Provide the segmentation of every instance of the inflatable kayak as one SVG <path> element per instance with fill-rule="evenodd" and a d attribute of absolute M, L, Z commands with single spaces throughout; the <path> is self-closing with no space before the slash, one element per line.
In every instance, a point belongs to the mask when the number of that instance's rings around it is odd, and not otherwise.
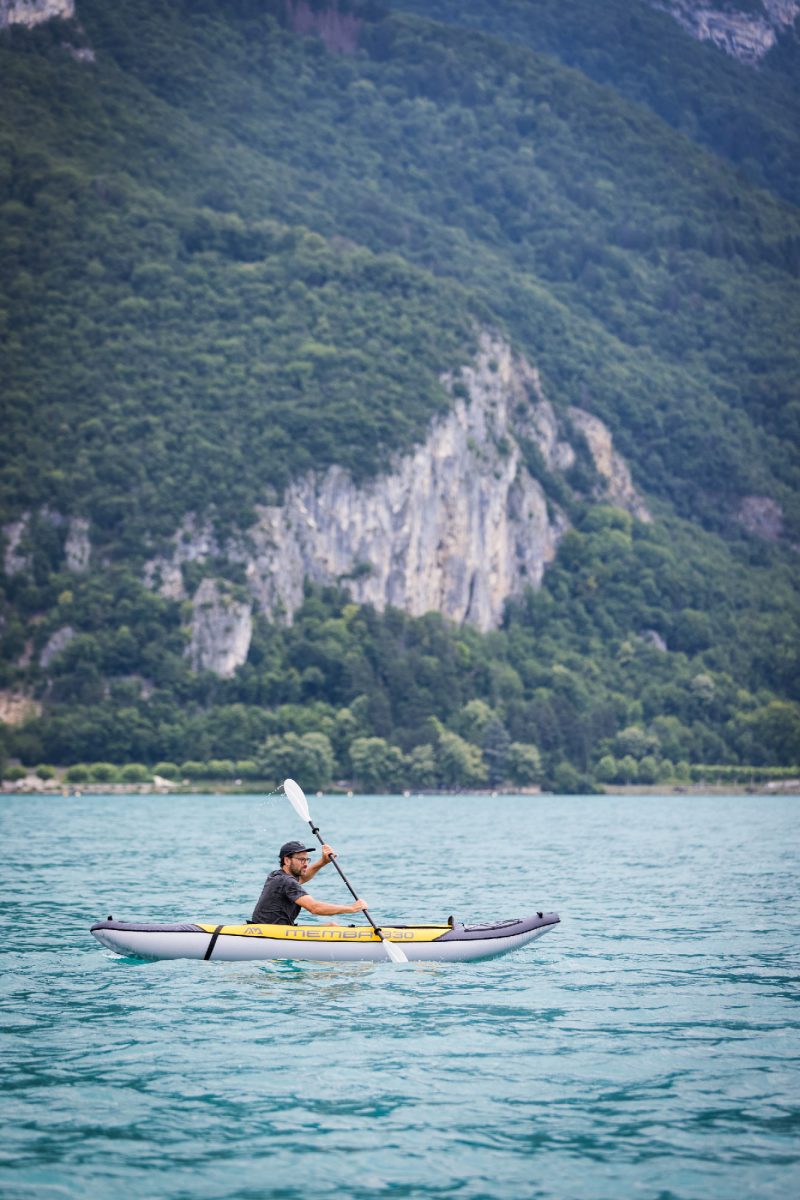
<path fill-rule="evenodd" d="M 220 961 L 299 959 L 322 961 L 386 961 L 386 951 L 372 926 L 248 924 L 244 925 L 182 924 L 156 924 L 116 921 L 111 918 L 95 923 L 90 930 L 101 944 L 120 955 L 158 960 L 184 958 Z M 537 913 L 533 916 L 490 924 L 466 925 L 451 920 L 447 925 L 407 925 L 382 927 L 383 938 L 401 947 L 409 961 L 470 961 L 499 957 L 541 936 L 560 922 L 557 913 Z"/>

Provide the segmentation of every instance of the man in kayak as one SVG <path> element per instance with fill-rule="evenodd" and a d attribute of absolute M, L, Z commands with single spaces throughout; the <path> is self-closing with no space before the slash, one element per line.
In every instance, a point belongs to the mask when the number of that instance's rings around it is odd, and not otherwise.
<path fill-rule="evenodd" d="M 316 916 L 330 916 L 356 912 L 368 908 L 366 901 L 359 899 L 348 904 L 334 904 L 313 899 L 300 884 L 307 882 L 335 856 L 329 844 L 323 845 L 321 858 L 312 865 L 308 856 L 315 848 L 304 848 L 300 842 L 292 841 L 284 844 L 279 851 L 280 869 L 271 872 L 266 880 L 249 924 L 267 924 L 290 925 L 295 923 L 301 908 Z"/>

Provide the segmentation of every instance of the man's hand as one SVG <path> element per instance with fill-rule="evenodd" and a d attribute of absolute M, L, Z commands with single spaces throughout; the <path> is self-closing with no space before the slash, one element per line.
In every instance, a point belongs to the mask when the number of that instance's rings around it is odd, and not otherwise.
<path fill-rule="evenodd" d="M 368 903 L 362 899 L 357 899 L 354 903 L 350 905 L 348 911 L 355 912 L 364 910 L 368 908 Z"/>
<path fill-rule="evenodd" d="M 331 862 L 336 856 L 332 848 L 327 844 L 323 844 L 320 859 L 312 865 L 310 865 L 305 868 L 301 877 L 303 884 L 314 878 L 318 871 Z"/>

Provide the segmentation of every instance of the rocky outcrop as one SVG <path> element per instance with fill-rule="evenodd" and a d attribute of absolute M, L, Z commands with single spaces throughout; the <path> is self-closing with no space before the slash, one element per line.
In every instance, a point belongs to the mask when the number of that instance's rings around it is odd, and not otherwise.
<path fill-rule="evenodd" d="M 24 539 L 29 527 L 30 515 L 26 513 L 18 519 L 3 526 L 2 531 L 4 543 L 4 553 L 3 564 L 5 574 L 10 577 L 28 570 L 32 563 L 31 554 L 23 548 Z"/>
<path fill-rule="evenodd" d="M 629 468 L 619 453 L 615 451 L 610 431 L 598 418 L 579 408 L 571 407 L 568 412 L 573 425 L 584 436 L 600 481 L 594 493 L 597 500 L 625 510 L 643 522 L 650 522 L 652 518 L 646 506 L 634 488 Z"/>
<path fill-rule="evenodd" d="M 239 665 L 246 661 L 252 635 L 252 610 L 250 602 L 237 599 L 222 581 L 209 578 L 202 581 L 194 597 L 189 656 L 193 671 L 208 670 L 222 677 L 231 677 Z"/>
<path fill-rule="evenodd" d="M 42 668 L 47 668 L 50 664 L 70 643 L 76 635 L 74 629 L 70 626 L 63 626 L 54 632 L 50 637 L 39 655 L 39 663 Z"/>
<path fill-rule="evenodd" d="M 781 33 L 794 25 L 800 12 L 800 4 L 795 0 L 762 0 L 762 14 L 750 11 L 722 10 L 699 0 L 650 0 L 652 7 L 669 13 L 693 36 L 700 40 L 709 40 L 733 57 L 748 65 L 755 65 L 772 49 Z"/>
<path fill-rule="evenodd" d="M 92 64 L 96 62 L 96 55 L 93 49 L 87 46 L 75 46 L 67 42 L 63 42 L 62 47 L 75 61 L 83 63 L 90 63 Z"/>
<path fill-rule="evenodd" d="M 302 602 L 304 581 L 346 581 L 355 601 L 382 609 L 391 604 L 415 616 L 433 610 L 486 631 L 500 624 L 505 600 L 529 585 L 537 588 L 570 523 L 529 468 L 525 445 L 533 444 L 547 472 L 564 473 L 575 463 L 576 453 L 567 436 L 579 428 L 596 464 L 599 500 L 624 507 L 642 521 L 650 518 L 602 421 L 578 408 L 564 420 L 544 395 L 537 371 L 500 338 L 484 334 L 474 363 L 442 381 L 454 398 L 449 412 L 433 422 L 425 443 L 393 461 L 390 472 L 360 485 L 341 467 L 309 473 L 289 486 L 280 505 L 261 505 L 256 523 L 240 537 L 221 544 L 212 531 L 188 515 L 175 537 L 172 552 L 148 562 L 144 576 L 149 585 L 174 598 L 185 598 L 182 565 L 220 559 L 243 566 L 253 609 L 271 618 L 290 617 Z M 225 590 L 221 581 L 205 580 L 193 601 L 192 662 L 211 670 L 244 660 L 247 619 L 240 600 L 234 617 L 229 598 L 223 615 L 211 586 Z"/>
<path fill-rule="evenodd" d="M 0 0 L 0 28 L 16 25 L 31 27 L 56 18 L 64 20 L 72 19 L 75 14 L 75 0 Z"/>
<path fill-rule="evenodd" d="M 455 397 L 451 412 L 433 423 L 427 441 L 412 453 L 395 460 L 392 472 L 360 487 L 340 467 L 304 477 L 288 490 L 282 506 L 263 506 L 257 526 L 249 531 L 254 553 L 247 567 L 251 589 L 261 611 L 292 613 L 302 600 L 303 577 L 320 582 L 346 578 L 355 601 L 383 608 L 390 604 L 417 616 L 432 610 L 485 630 L 499 624 L 505 599 L 529 584 L 537 587 L 567 525 L 565 515 L 548 502 L 542 487 L 526 470 L 520 445 L 512 433 L 514 410 L 538 405 L 543 457 L 561 458 L 552 408 L 539 394 L 538 378 L 525 361 L 513 357 L 507 344 L 485 338 L 477 362 L 460 375 L 466 395 Z"/>
<path fill-rule="evenodd" d="M 67 518 L 44 506 L 34 517 L 34 523 L 42 522 L 61 529 L 66 523 L 67 529 L 64 546 L 66 570 L 81 574 L 89 568 L 91 552 L 88 519 L 77 517 Z M 27 537 L 31 531 L 32 519 L 30 513 L 24 513 L 21 517 L 3 526 L 2 533 L 4 544 L 3 567 L 7 577 L 31 570 L 33 560 Z"/>
<path fill-rule="evenodd" d="M 362 20 L 351 11 L 340 11 L 337 0 L 331 0 L 325 5 L 309 4 L 307 0 L 284 0 L 285 9 L 288 23 L 292 31 L 302 36 L 317 35 L 330 53 L 352 54 L 356 51 Z"/>
<path fill-rule="evenodd" d="M 21 725 L 41 715 L 42 709 L 41 703 L 26 693 L 13 689 L 0 689 L 0 723 L 12 726 Z"/>
<path fill-rule="evenodd" d="M 749 496 L 743 499 L 736 514 L 738 520 L 749 532 L 768 541 L 776 542 L 782 538 L 784 530 L 784 515 L 781 506 L 769 497 Z"/>
<path fill-rule="evenodd" d="M 169 557 L 161 556 L 149 561 L 144 567 L 145 584 L 168 598 L 178 600 L 187 598 L 181 567 L 190 563 L 205 563 L 211 558 L 234 556 L 234 561 L 241 561 L 242 549 L 239 543 L 232 543 L 225 547 L 219 543 L 212 529 L 197 522 L 193 514 L 187 514 L 175 537 L 173 553 Z"/>
<path fill-rule="evenodd" d="M 70 518 L 65 544 L 65 564 L 68 571 L 75 573 L 84 573 L 90 565 L 91 547 L 89 536 L 89 522 L 84 518 Z"/>

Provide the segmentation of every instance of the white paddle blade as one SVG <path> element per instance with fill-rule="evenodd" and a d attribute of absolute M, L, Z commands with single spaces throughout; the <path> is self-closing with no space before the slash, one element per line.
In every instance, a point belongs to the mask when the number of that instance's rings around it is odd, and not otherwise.
<path fill-rule="evenodd" d="M 387 954 L 391 961 L 399 964 L 408 962 L 407 957 L 401 948 L 395 945 L 386 939 L 382 940 Z"/>
<path fill-rule="evenodd" d="M 284 782 L 284 792 L 298 815 L 306 822 L 310 822 L 310 818 L 307 800 L 302 788 L 293 779 L 286 779 Z"/>

